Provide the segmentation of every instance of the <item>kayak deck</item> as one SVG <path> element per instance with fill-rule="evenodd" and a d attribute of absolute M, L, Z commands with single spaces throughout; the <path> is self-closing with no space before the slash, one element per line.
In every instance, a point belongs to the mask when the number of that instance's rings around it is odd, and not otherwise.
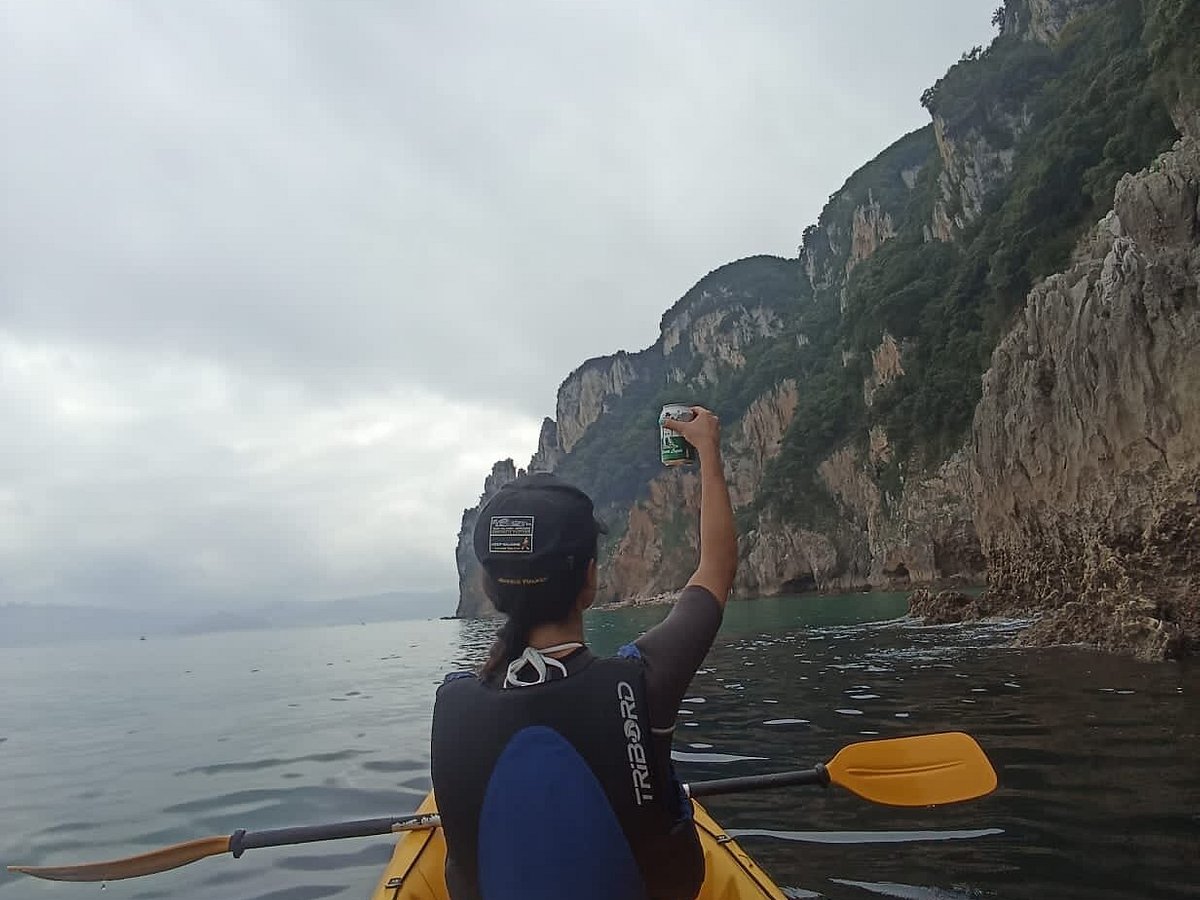
<path fill-rule="evenodd" d="M 706 878 L 697 900 L 785 900 L 785 896 L 766 874 L 732 838 L 728 837 L 697 801 L 692 800 L 694 817 L 705 856 Z M 372 896 L 372 900 L 448 900 L 444 879 L 446 848 L 442 830 L 438 828 L 404 833 L 398 841 L 395 851 Z M 418 813 L 437 812 L 434 799 L 431 793 L 418 809 Z"/>

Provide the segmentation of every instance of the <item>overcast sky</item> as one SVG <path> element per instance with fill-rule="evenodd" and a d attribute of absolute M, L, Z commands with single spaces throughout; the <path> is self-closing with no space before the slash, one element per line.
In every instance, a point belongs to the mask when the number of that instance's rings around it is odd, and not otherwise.
<path fill-rule="evenodd" d="M 456 586 L 453 551 L 462 508 L 474 504 L 493 460 L 510 456 L 525 464 L 562 378 L 586 358 L 653 343 L 660 314 L 709 269 L 756 252 L 794 256 L 801 232 L 850 172 L 927 119 L 917 98 L 965 49 L 989 41 L 992 0 L 837 0 L 405 2 L 5 0 L 0 18 L 0 601 L 150 605 L 317 598 Z"/>

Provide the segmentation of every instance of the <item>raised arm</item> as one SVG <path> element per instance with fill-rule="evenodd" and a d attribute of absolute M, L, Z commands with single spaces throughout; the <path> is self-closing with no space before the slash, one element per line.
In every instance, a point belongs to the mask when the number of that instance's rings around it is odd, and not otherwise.
<path fill-rule="evenodd" d="M 737 568 L 737 544 L 731 503 L 724 474 L 720 448 L 720 430 L 718 418 L 707 409 L 696 405 L 692 410 L 696 417 L 690 421 L 667 420 L 664 425 L 680 434 L 696 448 L 700 466 L 701 490 L 700 534 L 700 557 L 698 567 L 687 584 L 705 587 L 723 606 L 731 589 Z"/>

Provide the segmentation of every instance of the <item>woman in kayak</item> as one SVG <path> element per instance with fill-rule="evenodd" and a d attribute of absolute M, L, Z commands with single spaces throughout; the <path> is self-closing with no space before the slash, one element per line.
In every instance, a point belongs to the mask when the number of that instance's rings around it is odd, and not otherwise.
<path fill-rule="evenodd" d="M 720 455 L 718 419 L 703 407 L 694 407 L 694 420 L 667 422 L 696 448 L 701 470 L 700 563 L 667 618 L 611 658 L 598 658 L 584 645 L 582 615 L 596 595 L 599 523 L 584 492 L 549 474 L 526 475 L 501 489 L 481 510 L 474 532 L 474 549 L 483 567 L 485 589 L 497 609 L 508 617 L 481 672 L 450 675 L 438 691 L 433 718 L 432 777 L 447 844 L 446 884 L 453 900 L 665 898 L 693 899 L 704 880 L 704 861 L 687 802 L 671 768 L 670 745 L 680 701 L 715 638 L 736 570 L 737 552 L 732 512 Z"/>

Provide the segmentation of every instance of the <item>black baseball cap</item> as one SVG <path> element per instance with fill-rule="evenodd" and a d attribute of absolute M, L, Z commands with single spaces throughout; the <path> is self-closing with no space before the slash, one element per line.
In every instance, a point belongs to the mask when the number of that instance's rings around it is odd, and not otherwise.
<path fill-rule="evenodd" d="M 507 484 L 485 504 L 476 523 L 473 537 L 475 553 L 486 572 L 501 586 L 517 587 L 545 584 L 587 562 L 595 556 L 597 536 L 607 530 L 595 517 L 592 500 L 580 489 L 550 474 L 536 473 L 523 476 Z"/>

